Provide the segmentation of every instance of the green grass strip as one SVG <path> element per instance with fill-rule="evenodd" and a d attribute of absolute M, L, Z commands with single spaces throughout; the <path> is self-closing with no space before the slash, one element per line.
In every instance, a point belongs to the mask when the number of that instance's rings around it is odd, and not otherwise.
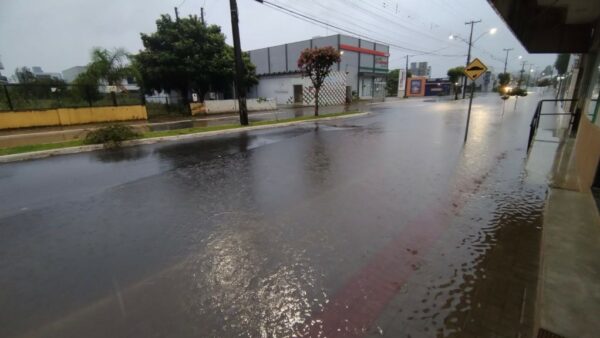
<path fill-rule="evenodd" d="M 219 125 L 203 127 L 198 127 L 160 131 L 154 131 L 143 133 L 139 139 L 145 139 L 161 137 L 184 135 L 206 132 L 233 129 L 240 129 L 245 127 L 238 124 L 227 124 L 223 125 Z M 0 148 L 0 156 L 40 151 L 57 149 L 80 146 L 84 145 L 83 140 L 74 140 L 72 141 L 18 146 L 6 148 Z M 269 120 L 254 122 L 250 123 L 250 126 L 258 126 L 273 125 L 290 122 L 317 120 L 323 118 L 336 117 L 355 114 L 359 112 L 343 112 L 341 113 L 325 114 L 318 117 L 312 116 L 306 116 L 277 120 Z"/>
<path fill-rule="evenodd" d="M 72 141 L 60 142 L 56 143 L 38 144 L 17 146 L 13 147 L 5 148 L 0 148 L 0 156 L 39 151 L 57 149 L 80 146 L 84 144 L 82 140 L 74 140 Z"/>

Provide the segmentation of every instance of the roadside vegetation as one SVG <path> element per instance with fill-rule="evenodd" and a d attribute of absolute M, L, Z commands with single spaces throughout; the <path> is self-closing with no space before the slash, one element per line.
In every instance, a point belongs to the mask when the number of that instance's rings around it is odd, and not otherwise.
<path fill-rule="evenodd" d="M 462 66 L 457 66 L 453 68 L 452 68 L 447 71 L 447 75 L 449 79 L 450 82 L 452 83 L 454 95 L 454 100 L 458 100 L 458 96 L 461 90 L 460 83 L 465 80 L 464 79 L 464 67 Z"/>
<path fill-rule="evenodd" d="M 341 61 L 340 53 L 332 47 L 322 47 L 320 48 L 308 48 L 302 51 L 299 59 L 298 60 L 298 67 L 304 77 L 308 77 L 312 82 L 314 90 L 314 97 L 315 105 L 314 116 L 319 116 L 319 96 L 321 88 L 325 80 L 331 71 L 332 65 Z"/>
<path fill-rule="evenodd" d="M 88 133 L 84 139 L 84 144 L 103 144 L 107 148 L 112 148 L 119 147 L 123 141 L 139 138 L 141 134 L 137 132 L 131 127 L 127 125 L 117 124 L 111 125 L 94 130 Z"/>
<path fill-rule="evenodd" d="M 249 126 L 242 126 L 238 124 L 226 124 L 220 125 L 160 131 L 153 131 L 142 133 L 135 132 L 131 127 L 124 125 L 112 125 L 91 132 L 82 140 L 75 140 L 63 142 L 18 146 L 6 148 L 0 148 L 0 156 L 17 154 L 82 146 L 88 144 L 105 144 L 107 148 L 113 148 L 121 146 L 123 142 L 127 140 L 146 139 L 193 134 L 222 130 L 247 128 Z M 250 123 L 250 127 L 257 126 L 276 125 L 291 122 L 307 121 L 335 117 L 357 114 L 359 112 L 342 112 L 317 116 L 307 116 L 285 119 L 259 121 Z"/>

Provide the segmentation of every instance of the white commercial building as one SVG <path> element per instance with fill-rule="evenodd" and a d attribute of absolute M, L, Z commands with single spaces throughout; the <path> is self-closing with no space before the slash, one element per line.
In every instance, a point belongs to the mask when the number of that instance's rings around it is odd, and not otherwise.
<path fill-rule="evenodd" d="M 249 96 L 254 97 L 274 98 L 278 104 L 289 104 L 310 105 L 314 104 L 314 91 L 310 79 L 302 77 L 297 65 L 298 58 L 304 49 L 330 46 L 341 52 L 341 62 L 333 66 L 332 71 L 321 90 L 320 100 L 321 104 L 342 104 L 352 96 L 364 99 L 381 98 L 385 96 L 386 77 L 388 72 L 389 46 L 345 35 L 333 35 L 325 37 L 318 37 L 308 40 L 249 51 L 251 61 L 256 67 L 256 72 L 259 78 L 259 84 L 250 89 Z"/>

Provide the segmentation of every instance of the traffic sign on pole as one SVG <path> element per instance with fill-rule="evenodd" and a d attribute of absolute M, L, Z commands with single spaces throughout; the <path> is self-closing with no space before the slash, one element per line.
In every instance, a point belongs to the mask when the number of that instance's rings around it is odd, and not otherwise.
<path fill-rule="evenodd" d="M 487 71 L 489 69 L 477 58 L 475 58 L 464 70 L 465 75 L 470 79 L 474 81 Z"/>
<path fill-rule="evenodd" d="M 475 80 L 487 71 L 488 68 L 476 57 L 464 70 L 465 75 L 471 80 L 471 93 L 469 102 L 467 118 L 465 131 L 464 138 L 464 142 L 466 143 L 468 137 L 468 133 L 472 104 L 473 99 L 474 95 L 475 85 Z"/>

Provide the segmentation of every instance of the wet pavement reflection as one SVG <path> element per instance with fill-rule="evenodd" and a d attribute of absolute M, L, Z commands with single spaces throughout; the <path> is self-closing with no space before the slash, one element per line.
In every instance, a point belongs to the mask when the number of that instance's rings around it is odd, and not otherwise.
<path fill-rule="evenodd" d="M 462 146 L 466 102 L 393 102 L 373 105 L 369 116 L 187 141 L 66 156 L 0 166 L 0 337 L 234 337 L 436 337 L 532 336 L 538 267 L 541 218 L 546 189 L 538 182 L 531 182 L 525 169 L 528 122 L 536 103 L 535 93 L 502 114 L 500 99 L 493 94 L 476 98 L 469 142 Z"/>

